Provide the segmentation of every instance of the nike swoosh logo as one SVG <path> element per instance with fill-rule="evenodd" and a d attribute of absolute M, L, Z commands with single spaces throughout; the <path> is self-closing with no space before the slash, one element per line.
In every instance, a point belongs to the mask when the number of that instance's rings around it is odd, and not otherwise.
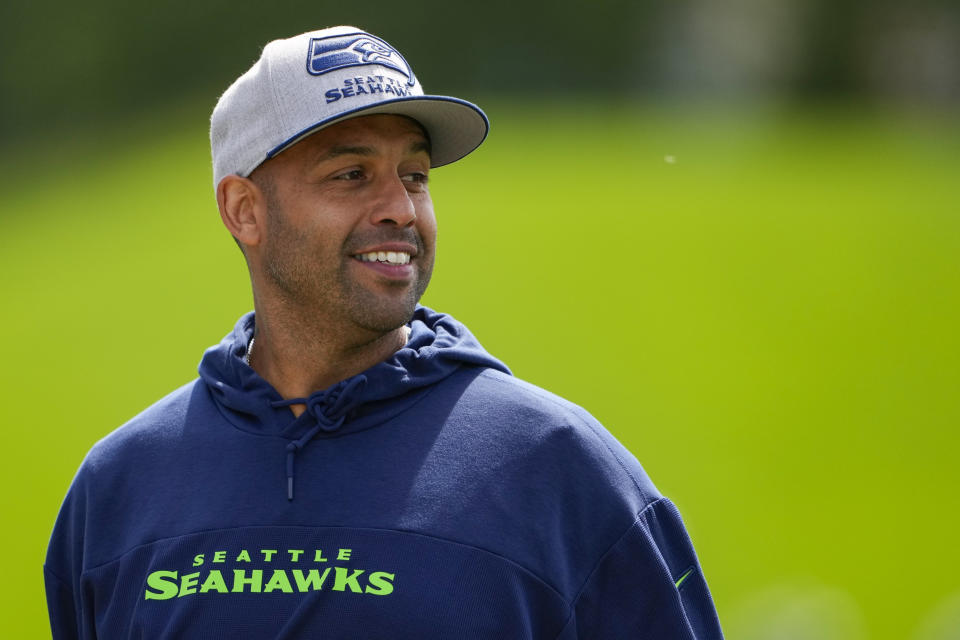
<path fill-rule="evenodd" d="M 675 585 L 678 590 L 681 586 L 694 571 L 692 567 L 686 571 L 680 578 L 675 581 Z"/>

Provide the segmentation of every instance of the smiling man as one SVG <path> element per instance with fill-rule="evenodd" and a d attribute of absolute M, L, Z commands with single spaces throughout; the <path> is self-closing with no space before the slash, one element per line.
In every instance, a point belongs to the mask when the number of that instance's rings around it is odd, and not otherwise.
<path fill-rule="evenodd" d="M 242 246 L 249 264 L 256 309 L 256 350 L 250 350 L 248 361 L 284 397 L 306 397 L 388 358 L 407 342 L 408 322 L 431 277 L 435 251 L 436 223 L 427 184 L 431 163 L 429 138 L 421 125 L 406 116 L 381 114 L 359 116 L 320 130 L 255 169 L 248 179 L 229 174 L 219 182 L 217 193 L 223 222 Z M 305 406 L 291 405 L 298 414 Z"/>
<path fill-rule="evenodd" d="M 95 445 L 80 467 L 59 514 L 44 567 L 53 637 L 59 638 L 402 638 L 511 639 L 718 638 L 722 636 L 706 583 L 676 508 L 657 491 L 635 458 L 583 409 L 516 378 L 454 318 L 418 305 L 433 272 L 437 227 L 428 185 L 432 168 L 463 158 L 482 142 L 489 126 L 480 108 L 456 98 L 426 95 L 404 58 L 385 41 L 353 27 L 338 27 L 271 42 L 256 63 L 221 96 L 211 120 L 214 185 L 220 216 L 246 257 L 256 307 L 200 362 L 200 377 L 170 394 Z"/>

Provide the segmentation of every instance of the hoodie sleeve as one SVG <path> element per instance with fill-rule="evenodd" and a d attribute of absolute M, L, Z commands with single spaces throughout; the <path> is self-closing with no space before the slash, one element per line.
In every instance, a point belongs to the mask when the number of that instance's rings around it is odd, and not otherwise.
<path fill-rule="evenodd" d="M 690 540 L 676 507 L 664 497 L 645 508 L 631 526 L 600 560 L 587 580 L 573 604 L 573 612 L 565 630 L 557 639 L 587 638 L 601 640 L 627 638 L 638 640 L 721 640 L 722 634 L 713 602 Z"/>
<path fill-rule="evenodd" d="M 53 639 L 57 640 L 78 639 L 78 618 L 72 589 L 45 565 L 44 567 L 44 579 L 48 611 Z"/>
<path fill-rule="evenodd" d="M 74 480 L 61 507 L 51 536 L 43 569 L 47 604 L 53 640 L 69 640 L 81 638 L 95 638 L 95 632 L 91 629 L 84 630 L 86 624 L 80 594 L 80 579 L 83 561 L 85 510 L 84 471 L 82 467 Z"/>

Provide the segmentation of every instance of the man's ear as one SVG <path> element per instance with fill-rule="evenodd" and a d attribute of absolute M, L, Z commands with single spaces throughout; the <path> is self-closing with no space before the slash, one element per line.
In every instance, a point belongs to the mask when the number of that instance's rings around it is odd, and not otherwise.
<path fill-rule="evenodd" d="M 256 246 L 263 240 L 267 205 L 264 193 L 252 180 L 235 175 L 228 175 L 221 180 L 217 187 L 216 196 L 221 219 L 228 230 L 242 246 Z"/>

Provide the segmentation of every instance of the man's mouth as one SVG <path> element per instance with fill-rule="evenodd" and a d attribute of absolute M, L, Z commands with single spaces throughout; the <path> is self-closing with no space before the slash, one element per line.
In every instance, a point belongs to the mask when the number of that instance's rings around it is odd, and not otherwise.
<path fill-rule="evenodd" d="M 405 265 L 409 263 L 411 259 L 410 253 L 398 251 L 381 251 L 377 252 L 372 252 L 357 254 L 354 257 L 362 262 L 378 262 L 393 265 Z"/>

